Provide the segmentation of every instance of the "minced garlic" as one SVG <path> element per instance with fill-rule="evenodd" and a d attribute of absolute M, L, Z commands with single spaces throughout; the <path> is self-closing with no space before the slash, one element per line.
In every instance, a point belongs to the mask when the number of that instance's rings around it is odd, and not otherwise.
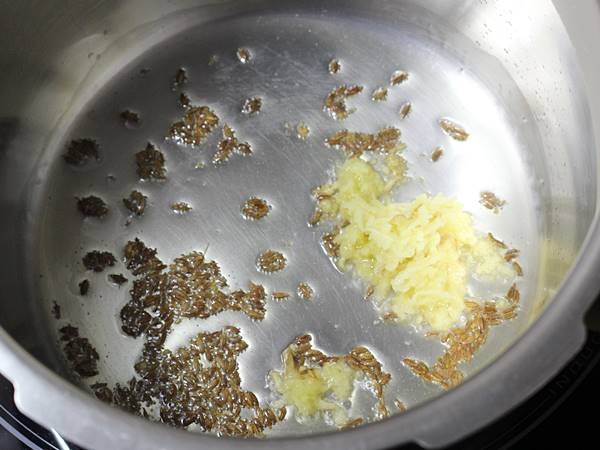
<path fill-rule="evenodd" d="M 440 195 L 435 196 L 421 195 L 409 203 L 395 203 L 388 197 L 389 187 L 372 165 L 357 157 L 346 161 L 337 171 L 337 180 L 330 185 L 320 188 L 324 192 L 332 193 L 320 201 L 319 208 L 326 217 L 338 219 L 343 225 L 335 240 L 339 247 L 338 266 L 343 270 L 353 268 L 360 278 L 374 288 L 376 298 L 388 300 L 385 304 L 386 311 L 395 313 L 400 320 L 426 325 L 437 331 L 446 331 L 459 320 L 465 309 L 465 297 L 467 293 L 467 278 L 470 273 L 489 278 L 510 277 L 512 273 L 497 247 L 488 239 L 482 237 L 475 231 L 472 218 L 457 200 Z"/>

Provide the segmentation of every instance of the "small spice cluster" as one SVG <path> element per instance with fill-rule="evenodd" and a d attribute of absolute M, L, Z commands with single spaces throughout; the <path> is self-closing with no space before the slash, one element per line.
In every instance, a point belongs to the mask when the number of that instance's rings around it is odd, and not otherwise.
<path fill-rule="evenodd" d="M 173 352 L 163 347 L 171 327 L 183 318 L 206 318 L 225 310 L 241 311 L 256 320 L 264 319 L 266 293 L 262 286 L 251 283 L 248 290 L 226 291 L 227 283 L 216 263 L 206 259 L 202 253 L 193 252 L 175 259 L 168 269 L 157 256 L 156 250 L 148 247 L 140 239 L 127 242 L 124 251 L 124 260 L 127 267 L 136 278 L 130 291 L 131 299 L 121 310 L 122 330 L 133 338 L 143 335 L 145 340 L 142 354 L 134 367 L 137 375 L 125 386 L 117 385 L 112 391 L 105 383 L 95 383 L 92 388 L 98 398 L 140 415 L 147 416 L 151 406 L 158 409 L 161 421 L 177 427 L 186 427 L 194 423 L 205 431 L 234 436 L 260 436 L 265 429 L 284 419 L 286 414 L 285 408 L 262 407 L 254 393 L 242 389 L 237 360 L 238 356 L 248 347 L 238 328 L 229 326 L 215 332 L 200 333 L 185 346 Z"/>
<path fill-rule="evenodd" d="M 219 118 L 216 113 L 207 106 L 191 106 L 187 108 L 182 119 L 172 124 L 169 130 L 168 135 L 172 140 L 178 144 L 182 145 L 199 146 L 219 123 Z"/>
<path fill-rule="evenodd" d="M 87 253 L 82 259 L 83 264 L 86 269 L 96 272 L 101 272 L 107 267 L 112 267 L 116 264 L 116 259 L 112 253 L 105 251 L 99 251 L 95 250 Z"/>
<path fill-rule="evenodd" d="M 505 205 L 506 201 L 500 199 L 497 195 L 492 192 L 488 191 L 480 192 L 480 198 L 479 203 L 497 215 Z"/>
<path fill-rule="evenodd" d="M 95 349 L 86 338 L 79 336 L 79 331 L 77 327 L 68 325 L 63 327 L 59 331 L 61 336 L 60 339 L 64 344 L 63 349 L 66 357 L 74 371 L 83 378 L 91 377 L 98 374 L 97 363 L 99 359 L 99 355 Z"/>
<path fill-rule="evenodd" d="M 483 302 L 465 301 L 470 316 L 465 326 L 460 328 L 454 328 L 440 338 L 447 348 L 431 368 L 423 362 L 410 358 L 406 358 L 402 361 L 416 375 L 426 381 L 438 384 L 446 389 L 458 386 L 465 376 L 458 368 L 460 364 L 470 361 L 474 355 L 483 345 L 486 341 L 491 327 L 516 317 L 520 298 L 520 292 L 514 283 L 505 295 L 507 306 L 500 309 L 495 302 Z"/>
<path fill-rule="evenodd" d="M 329 113 L 331 117 L 337 120 L 342 120 L 347 118 L 355 110 L 348 107 L 346 100 L 350 97 L 357 95 L 362 92 L 363 87 L 358 85 L 348 86 L 344 84 L 336 88 L 329 93 L 325 100 L 325 110 Z"/>
<path fill-rule="evenodd" d="M 166 175 L 165 158 L 162 152 L 157 149 L 152 143 L 148 142 L 145 149 L 135 154 L 138 177 L 142 180 L 162 180 L 166 179 Z"/>
<path fill-rule="evenodd" d="M 353 132 L 346 130 L 342 130 L 335 133 L 326 139 L 326 143 L 328 146 L 344 150 L 348 157 L 358 157 L 367 152 L 389 153 L 403 145 L 400 141 L 401 131 L 394 127 L 388 127 L 382 129 L 375 134 L 359 132 Z"/>
<path fill-rule="evenodd" d="M 262 99 L 259 97 L 252 97 L 245 100 L 242 105 L 241 112 L 248 115 L 253 114 L 257 114 L 261 111 L 263 103 Z"/>
<path fill-rule="evenodd" d="M 218 164 L 223 163 L 229 160 L 232 154 L 236 153 L 243 156 L 250 156 L 252 153 L 251 145 L 247 142 L 240 142 L 235 135 L 235 131 L 229 126 L 226 123 L 223 128 L 223 139 L 218 143 L 217 151 L 213 157 L 213 163 Z"/>
<path fill-rule="evenodd" d="M 387 88 L 379 87 L 379 88 L 375 89 L 372 94 L 372 100 L 378 102 L 386 101 L 388 96 L 388 90 Z"/>
<path fill-rule="evenodd" d="M 89 217 L 94 217 L 99 218 L 103 217 L 107 214 L 109 210 L 107 204 L 100 198 L 93 195 L 77 199 L 77 208 L 84 216 Z"/>
<path fill-rule="evenodd" d="M 281 271 L 286 268 L 287 261 L 284 255 L 280 252 L 272 250 L 267 250 L 260 254 L 257 260 L 257 267 L 261 272 L 266 273 L 272 273 Z"/>
<path fill-rule="evenodd" d="M 133 215 L 140 216 L 144 214 L 147 204 L 147 197 L 137 190 L 133 190 L 130 194 L 128 198 L 123 198 L 123 203 L 125 206 Z"/>
<path fill-rule="evenodd" d="M 300 282 L 297 288 L 297 292 L 299 297 L 304 300 L 311 300 L 314 294 L 314 290 L 312 288 L 309 284 L 305 282 Z"/>
<path fill-rule="evenodd" d="M 85 139 L 74 140 L 70 142 L 67 148 L 67 152 L 63 156 L 63 158 L 67 164 L 74 166 L 83 166 L 90 160 L 99 160 L 99 146 L 97 142 L 91 139 L 83 138 Z"/>
<path fill-rule="evenodd" d="M 269 214 L 271 208 L 267 201 L 256 197 L 252 197 L 247 200 L 242 207 L 241 211 L 244 218 L 251 220 L 259 220 L 265 217 Z"/>
<path fill-rule="evenodd" d="M 122 123 L 126 128 L 133 129 L 140 127 L 141 122 L 139 114 L 130 110 L 126 110 L 120 113 L 119 117 Z"/>

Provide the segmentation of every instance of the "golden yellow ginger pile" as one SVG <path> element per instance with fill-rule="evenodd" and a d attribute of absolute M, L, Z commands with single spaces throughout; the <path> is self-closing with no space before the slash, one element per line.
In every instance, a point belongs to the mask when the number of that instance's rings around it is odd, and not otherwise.
<path fill-rule="evenodd" d="M 457 200 L 440 195 L 434 196 L 421 195 L 411 202 L 401 203 L 392 201 L 388 195 L 390 187 L 372 165 L 358 158 L 347 160 L 337 171 L 337 181 L 318 189 L 319 208 L 324 217 L 335 218 L 339 223 L 339 231 L 335 236 L 337 263 L 342 270 L 354 269 L 361 279 L 374 289 L 376 297 L 389 300 L 384 306 L 387 312 L 392 312 L 401 320 L 426 325 L 437 331 L 445 331 L 458 321 L 465 308 L 465 298 L 467 294 L 467 278 L 470 273 L 489 278 L 512 277 L 512 272 L 494 242 L 476 233 L 472 218 Z"/>

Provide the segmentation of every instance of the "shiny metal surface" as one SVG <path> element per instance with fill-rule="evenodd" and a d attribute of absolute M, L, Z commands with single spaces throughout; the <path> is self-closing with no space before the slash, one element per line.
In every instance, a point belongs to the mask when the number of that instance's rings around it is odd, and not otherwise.
<path fill-rule="evenodd" d="M 542 312 L 572 266 L 591 225 L 596 206 L 597 163 L 588 104 L 572 47 L 551 3 L 482 2 L 381 2 L 371 5 L 348 1 L 308 2 L 222 2 L 208 7 L 192 1 L 166 4 L 131 1 L 117 5 L 112 2 L 79 2 L 69 11 L 10 5 L 9 13 L 45 24 L 38 29 L 48 39 L 33 43 L 17 32 L 0 52 L 3 64 L 1 116 L 3 251 L 16 263 L 0 268 L 4 297 L 0 303 L 0 324 L 18 343 L 58 373 L 65 374 L 49 312 L 53 300 L 62 305 L 64 320 L 78 325 L 101 353 L 101 378 L 114 382 L 128 378 L 141 343 L 120 334 L 117 314 L 127 297 L 127 289 L 110 286 L 103 274 L 93 276 L 91 296 L 83 301 L 75 294 L 84 271 L 78 262 L 87 249 L 100 248 L 118 253 L 128 238 L 139 236 L 166 260 L 193 249 L 204 250 L 221 265 L 235 288 L 253 280 L 275 289 L 293 290 L 299 281 L 309 281 L 318 293 L 313 304 L 292 300 L 284 304 L 269 303 L 266 322 L 257 324 L 229 312 L 208 320 L 184 323 L 170 336 L 169 345 L 177 346 L 199 331 L 236 323 L 253 349 L 241 358 L 245 386 L 269 398 L 265 385 L 266 368 L 279 367 L 279 352 L 298 334 L 313 332 L 318 346 L 329 352 L 344 352 L 358 344 L 368 344 L 394 375 L 387 399 L 401 398 L 415 410 L 383 423 L 353 431 L 306 440 L 242 445 L 318 446 L 327 438 L 332 446 L 353 440 L 361 448 L 414 440 L 433 445 L 451 441 L 509 407 L 551 375 L 581 341 L 580 314 L 598 286 L 590 280 L 575 281 L 590 271 L 591 260 L 574 274 L 548 312 L 518 344 L 487 369 L 451 393 L 416 407 L 441 393 L 413 377 L 399 362 L 406 355 L 434 360 L 440 349 L 407 327 L 378 324 L 372 306 L 360 300 L 362 290 L 333 268 L 318 246 L 320 232 L 305 226 L 312 207 L 309 190 L 326 180 L 341 155 L 323 146 L 324 136 L 341 127 L 322 111 L 323 97 L 340 82 L 364 84 L 366 93 L 353 103 L 359 109 L 342 126 L 363 131 L 394 124 L 402 130 L 412 181 L 397 192 L 403 200 L 421 192 L 455 194 L 475 217 L 482 231 L 490 231 L 522 250 L 526 278 L 521 289 L 525 301 L 519 319 L 496 329 L 467 371 L 474 374 L 499 357 Z M 173 438 L 181 447 L 232 443 L 167 431 L 101 405 L 45 373 L 6 337 L 0 369 L 17 385 L 17 400 L 27 413 L 87 447 L 120 446 L 161 449 Z M 179 148 L 163 139 L 170 122 L 181 114 L 169 81 L 182 64 L 190 73 L 188 92 L 194 102 L 211 105 L 257 152 L 250 158 L 234 158 L 223 167 L 192 168 L 199 159 L 208 161 L 216 144 L 217 132 L 200 150 Z M 159 145 L 167 157 L 169 180 L 163 184 L 140 184 L 135 181 L 133 155 L 150 140 Z M 59 161 L 66 140 L 95 136 L 102 146 L 103 159 L 98 166 L 75 173 Z M 72 197 L 89 193 L 101 194 L 113 208 L 105 221 L 80 220 Z M 280 248 L 290 259 L 290 267 L 280 275 L 264 276 L 254 270 L 255 256 L 265 248 Z M 135 186 L 151 197 L 147 215 L 126 228 L 121 199 Z M 244 222 L 239 213 L 240 204 L 250 195 L 262 195 L 274 204 L 273 212 L 263 223 Z M 373 104 L 368 95 L 398 68 L 411 72 L 411 82 L 393 90 L 387 104 Z M 439 131 L 434 122 L 442 116 L 454 117 L 473 134 L 467 143 L 452 142 Z M 480 190 L 492 190 L 509 203 L 500 216 L 493 215 L 476 203 Z M 440 417 L 446 404 L 462 410 L 465 418 L 476 405 L 487 409 L 460 425 Z M 265 109 L 255 118 L 238 114 L 243 98 L 264 95 Z M 127 107 L 141 112 L 143 127 L 130 131 L 119 124 L 118 113 Z M 307 122 L 313 132 L 306 143 L 285 134 L 284 123 Z M 234 49 L 243 45 L 254 51 L 255 64 L 243 67 L 234 60 Z M 81 426 L 67 428 L 69 412 L 51 402 L 61 398 L 82 415 Z M 180 199 L 195 207 L 188 216 L 172 215 L 167 205 Z M 425 157 L 437 144 L 446 147 L 445 156 L 434 166 Z M 331 57 L 341 58 L 344 71 L 333 78 L 325 68 Z M 290 421 L 275 429 L 273 435 L 307 431 Z M 400 105 L 409 99 L 415 112 L 403 122 L 396 113 Z M 519 385 L 502 394 L 493 377 Z M 369 412 L 370 403 L 357 401 L 356 413 Z M 514 372 L 519 357 L 531 366 Z M 553 354 L 548 350 L 548 335 L 556 340 Z M 138 71 L 145 66 L 152 70 L 142 78 Z M 207 65 L 212 54 L 219 57 L 216 65 Z M 591 236 L 589 249 L 598 242 Z"/>

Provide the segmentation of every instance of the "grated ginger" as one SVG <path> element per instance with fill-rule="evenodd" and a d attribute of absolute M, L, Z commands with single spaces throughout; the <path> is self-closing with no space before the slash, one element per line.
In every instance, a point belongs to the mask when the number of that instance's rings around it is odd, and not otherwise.
<path fill-rule="evenodd" d="M 334 241 L 339 245 L 338 267 L 344 271 L 353 268 L 360 278 L 373 288 L 378 299 L 389 299 L 388 310 L 396 314 L 400 320 L 427 325 L 435 331 L 446 331 L 459 320 L 465 309 L 465 297 L 467 293 L 467 278 L 470 272 L 485 278 L 510 277 L 512 273 L 497 247 L 488 239 L 480 237 L 475 231 L 472 218 L 457 200 L 440 195 L 434 196 L 421 195 L 409 203 L 394 202 L 388 197 L 389 185 L 370 164 L 357 157 L 346 161 L 337 171 L 336 181 L 319 189 L 322 196 L 319 206 L 325 217 L 337 218 L 343 226 Z"/>
<path fill-rule="evenodd" d="M 325 362 L 323 365 L 309 368 L 295 364 L 292 349 L 287 349 L 283 355 L 284 368 L 281 372 L 271 371 L 269 375 L 275 389 L 281 396 L 283 403 L 294 406 L 299 416 L 303 418 L 313 417 L 318 413 L 328 412 L 332 414 L 335 424 L 340 426 L 348 420 L 348 416 L 341 403 L 350 399 L 354 390 L 354 383 L 357 373 L 343 360 Z"/>

